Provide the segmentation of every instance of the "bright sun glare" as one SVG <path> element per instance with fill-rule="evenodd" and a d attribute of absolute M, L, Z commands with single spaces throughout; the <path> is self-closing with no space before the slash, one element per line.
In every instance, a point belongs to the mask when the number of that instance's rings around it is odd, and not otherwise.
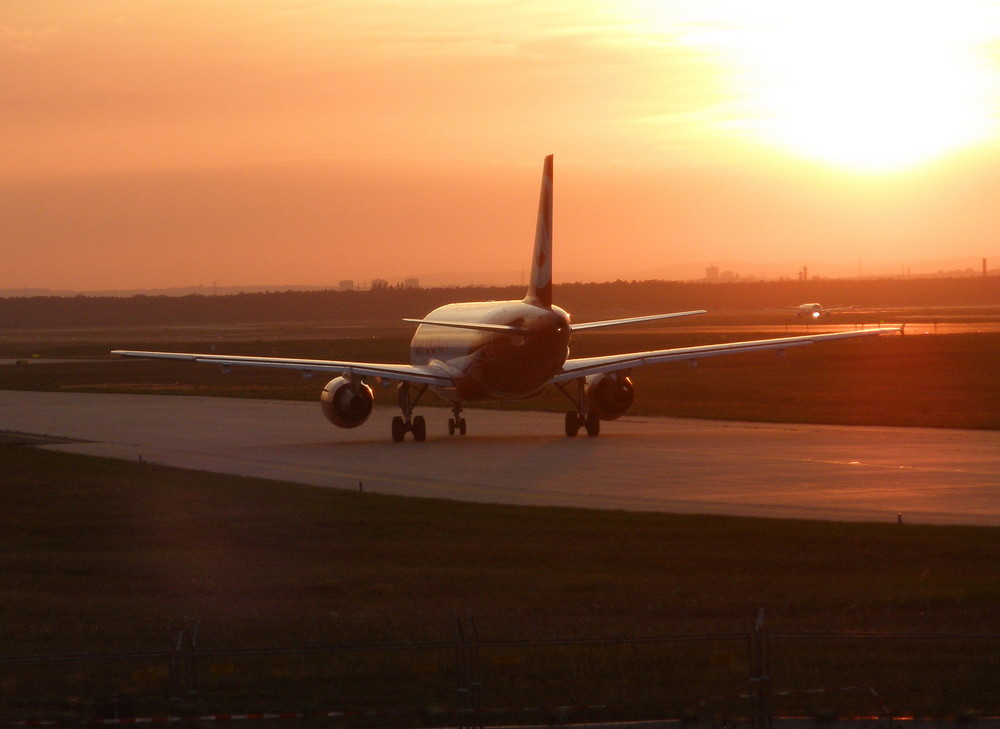
<path fill-rule="evenodd" d="M 673 35 L 673 40 L 715 60 L 730 83 L 727 119 L 718 121 L 742 135 L 787 150 L 799 156 L 862 172 L 894 171 L 916 166 L 985 141 L 995 135 L 996 70 L 990 60 L 988 44 L 995 41 L 1000 13 L 996 3 L 983 0 L 781 0 L 644 3 L 639 0 L 644 17 L 653 23 L 653 33 Z"/>

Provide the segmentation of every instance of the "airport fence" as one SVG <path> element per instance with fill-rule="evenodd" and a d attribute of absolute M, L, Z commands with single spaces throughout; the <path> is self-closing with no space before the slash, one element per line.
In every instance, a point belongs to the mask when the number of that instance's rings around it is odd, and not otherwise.
<path fill-rule="evenodd" d="M 806 633 L 769 632 L 760 624 L 738 633 L 610 638 L 483 640 L 471 619 L 456 621 L 453 637 L 443 641 L 275 648 L 206 649 L 193 630 L 176 633 L 166 650 L 127 653 L 0 656 L 0 722 L 12 726 L 171 724 L 205 725 L 213 722 L 282 723 L 364 729 L 375 727 L 530 725 L 669 719 L 720 725 L 739 719 L 757 729 L 769 729 L 775 717 L 810 717 L 819 723 L 839 718 L 911 716 L 962 720 L 1000 714 L 1000 634 Z"/>

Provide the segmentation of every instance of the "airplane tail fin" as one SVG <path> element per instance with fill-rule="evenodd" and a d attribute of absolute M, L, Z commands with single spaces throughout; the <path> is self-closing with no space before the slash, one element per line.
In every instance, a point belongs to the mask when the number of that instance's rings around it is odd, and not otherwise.
<path fill-rule="evenodd" d="M 539 306 L 550 307 L 552 303 L 552 222 L 553 200 L 553 155 L 548 155 L 544 161 L 536 227 L 536 232 L 528 291 L 525 301 Z"/>

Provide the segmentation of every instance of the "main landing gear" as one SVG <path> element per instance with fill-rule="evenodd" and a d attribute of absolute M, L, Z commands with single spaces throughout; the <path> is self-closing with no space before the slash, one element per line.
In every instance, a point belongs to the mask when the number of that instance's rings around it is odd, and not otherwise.
<path fill-rule="evenodd" d="M 426 436 L 426 422 L 423 416 L 418 415 L 411 418 L 411 422 L 407 423 L 402 416 L 395 416 L 392 420 L 391 428 L 392 440 L 395 442 L 402 442 L 407 432 L 412 432 L 415 441 L 420 442 L 425 440 Z"/>
<path fill-rule="evenodd" d="M 568 437 L 573 437 L 577 436 L 580 427 L 584 427 L 588 436 L 594 437 L 600 434 L 600 419 L 598 414 L 594 411 L 591 411 L 581 414 L 577 412 L 567 412 L 565 415 L 565 432 Z"/>
<path fill-rule="evenodd" d="M 428 385 L 422 385 L 416 389 L 416 396 L 411 399 L 410 383 L 404 382 L 400 384 L 398 395 L 398 402 L 403 414 L 392 419 L 391 428 L 392 441 L 397 442 L 402 442 L 407 432 L 412 432 L 415 441 L 420 442 L 426 440 L 426 422 L 424 417 L 419 415 L 413 416 L 413 410 L 426 390 Z"/>
<path fill-rule="evenodd" d="M 427 389 L 427 385 L 413 386 L 415 393 L 411 393 L 411 383 L 404 382 L 399 385 L 398 400 L 402 415 L 393 417 L 391 425 L 391 434 L 393 442 L 403 442 L 407 433 L 412 433 L 415 441 L 422 442 L 426 440 L 426 419 L 420 415 L 413 415 L 413 410 L 416 406 Z M 449 418 L 448 425 L 449 435 L 466 435 L 466 421 L 461 415 L 463 407 L 461 403 L 455 403 L 452 409 L 453 417 Z"/>
<path fill-rule="evenodd" d="M 597 411 L 587 409 L 587 400 L 585 388 L 586 382 L 584 378 L 576 380 L 577 391 L 575 396 L 560 384 L 556 385 L 576 407 L 575 411 L 565 412 L 565 432 L 568 437 L 576 437 L 582 426 L 589 437 L 597 437 L 600 432 L 600 417 Z"/>

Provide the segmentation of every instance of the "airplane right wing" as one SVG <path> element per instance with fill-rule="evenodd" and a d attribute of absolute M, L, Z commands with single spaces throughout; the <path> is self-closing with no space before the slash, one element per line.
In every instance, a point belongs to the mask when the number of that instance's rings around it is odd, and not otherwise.
<path fill-rule="evenodd" d="M 780 350 L 826 341 L 873 336 L 889 333 L 901 333 L 903 329 L 893 327 L 843 332 L 707 345 L 573 359 L 567 360 L 560 371 L 550 382 L 559 383 L 596 374 L 630 370 L 637 367 L 674 361 L 696 361 L 702 358 L 766 350 Z"/>

